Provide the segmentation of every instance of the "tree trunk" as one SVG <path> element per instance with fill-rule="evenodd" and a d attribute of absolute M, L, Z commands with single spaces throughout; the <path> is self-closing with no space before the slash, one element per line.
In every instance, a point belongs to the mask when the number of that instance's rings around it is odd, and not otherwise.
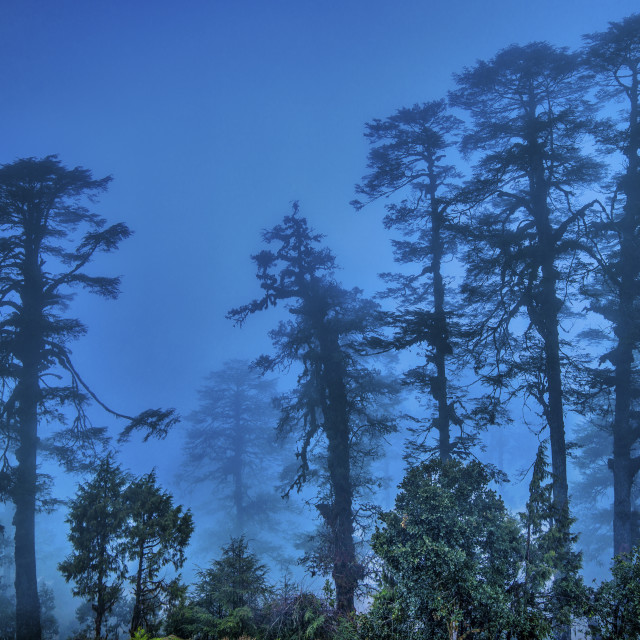
<path fill-rule="evenodd" d="M 355 610 L 354 595 L 361 573 L 360 567 L 357 562 L 353 537 L 353 492 L 350 468 L 350 434 L 347 399 L 341 353 L 338 341 L 336 336 L 326 336 L 321 343 L 321 350 L 323 354 L 323 385 L 326 390 L 326 400 L 323 408 L 325 428 L 328 441 L 328 457 L 327 461 L 333 501 L 327 512 L 322 514 L 332 535 L 333 555 L 333 569 L 332 574 L 336 589 L 336 606 L 338 611 L 345 614 Z"/>
<path fill-rule="evenodd" d="M 630 414 L 631 405 L 634 334 L 633 310 L 634 302 L 634 263 L 637 258 L 634 254 L 632 236 L 633 232 L 632 215 L 630 211 L 625 211 L 621 232 L 620 283 L 617 320 L 614 330 L 617 340 L 614 358 L 614 383 L 615 397 L 613 431 L 613 458 L 610 465 L 613 473 L 614 497 L 613 539 L 614 555 L 629 552 L 633 544 L 631 491 L 635 473 L 632 468 L 631 452 L 634 441 L 631 431 Z"/>
<path fill-rule="evenodd" d="M 543 310 L 544 316 L 543 322 L 545 326 L 543 338 L 544 344 L 545 367 L 548 389 L 548 406 L 546 411 L 550 437 L 550 442 L 553 484 L 553 503 L 557 517 L 568 509 L 568 489 L 563 397 L 557 313 L 554 308 L 557 302 L 554 282 L 547 284 L 548 290 L 544 295 L 548 302 L 549 308 Z"/>
<path fill-rule="evenodd" d="M 104 606 L 102 594 L 101 592 L 98 597 L 98 603 L 95 611 L 96 615 L 95 620 L 95 640 L 100 640 L 102 636 L 101 631 L 102 623 L 104 612 Z"/>
<path fill-rule="evenodd" d="M 531 99 L 531 113 L 533 118 L 530 124 L 532 133 L 528 140 L 531 161 L 530 184 L 531 209 L 536 227 L 539 257 L 540 281 L 531 293 L 533 300 L 529 315 L 543 342 L 544 365 L 547 389 L 546 403 L 541 393 L 541 400 L 550 435 L 554 521 L 560 529 L 560 553 L 570 550 L 567 466 L 563 398 L 563 389 L 559 334 L 559 314 L 563 302 L 557 298 L 557 287 L 558 273 L 555 265 L 557 246 L 549 206 L 549 186 L 552 176 L 546 175 L 540 143 L 537 136 L 535 115 L 536 111 L 535 100 Z M 571 625 L 563 624 L 558 626 L 555 636 L 556 640 L 570 640 Z M 562 580 L 564 573 L 562 569 L 555 574 L 555 580 Z"/>
<path fill-rule="evenodd" d="M 330 525 L 333 541 L 333 569 L 332 576 L 334 580 L 336 589 L 336 605 L 339 612 L 344 613 L 354 611 L 354 594 L 358 581 L 359 568 L 356 561 L 355 546 L 353 539 L 352 491 L 350 480 L 350 467 L 348 434 L 339 429 L 331 429 L 328 434 L 328 465 L 330 478 L 334 494 L 333 503 L 331 507 Z"/>
<path fill-rule="evenodd" d="M 106 592 L 105 578 L 103 568 L 105 564 L 104 551 L 106 545 L 100 537 L 97 541 L 100 551 L 100 556 L 98 562 L 99 571 L 98 572 L 98 586 L 97 603 L 93 607 L 96 615 L 94 625 L 95 623 L 95 640 L 100 640 L 102 623 L 105 611 L 105 590 Z"/>
<path fill-rule="evenodd" d="M 435 343 L 433 357 L 437 375 L 431 380 L 431 391 L 438 408 L 437 425 L 439 442 L 438 446 L 440 459 L 445 461 L 450 459 L 451 452 L 450 429 L 450 412 L 448 398 L 448 383 L 446 371 L 446 358 L 451 352 L 447 322 L 445 312 L 445 288 L 441 268 L 442 258 L 444 251 L 442 236 L 443 216 L 438 204 L 437 197 L 438 182 L 434 170 L 434 163 L 432 160 L 429 167 L 430 179 L 430 208 L 432 256 L 431 264 L 433 283 L 433 322 Z"/>
<path fill-rule="evenodd" d="M 131 624 L 130 633 L 132 637 L 138 629 L 142 626 L 142 608 L 141 604 L 142 592 L 142 578 L 144 563 L 144 543 L 141 543 L 139 547 L 139 552 L 140 554 L 138 568 L 136 576 L 135 598 Z"/>
<path fill-rule="evenodd" d="M 530 155 L 530 169 L 529 180 L 532 217 L 536 226 L 539 257 L 540 281 L 536 291 L 532 291 L 533 303 L 529 308 L 529 315 L 543 342 L 544 363 L 547 386 L 547 401 L 543 408 L 549 429 L 551 454 L 553 489 L 553 504 L 559 519 L 568 507 L 568 493 L 562 376 L 559 339 L 559 322 L 558 315 L 563 304 L 557 297 L 557 285 L 558 273 L 555 265 L 557 246 L 551 221 L 551 213 L 549 209 L 549 184 L 552 176 L 546 176 L 541 145 L 538 141 L 537 123 L 535 118 L 536 108 L 535 97 L 531 96 L 529 112 L 532 118 L 530 125 L 531 133 L 527 141 Z"/>
<path fill-rule="evenodd" d="M 18 417 L 19 423 L 19 447 L 17 451 L 17 464 L 14 495 L 15 511 L 13 521 L 15 529 L 15 556 L 16 622 L 16 640 L 41 640 L 40 607 L 37 585 L 35 537 L 35 527 L 37 480 L 36 464 L 37 460 L 37 402 L 39 389 L 37 373 L 23 371 L 22 379 L 20 385 Z"/>
<path fill-rule="evenodd" d="M 15 352 L 21 366 L 17 382 L 16 395 L 18 403 L 17 414 L 19 446 L 16 453 L 17 463 L 14 493 L 15 511 L 13 521 L 15 529 L 16 640 L 41 640 L 40 605 L 37 586 L 35 528 L 37 481 L 38 415 L 38 406 L 40 398 L 39 376 L 40 358 L 42 342 L 42 282 L 38 257 L 38 243 L 34 238 L 35 234 L 25 231 L 25 235 L 30 242 L 26 242 L 24 264 L 24 280 L 21 294 L 22 310 L 18 320 L 19 325 L 16 339 Z"/>
<path fill-rule="evenodd" d="M 615 555 L 629 552 L 636 541 L 632 523 L 632 509 L 631 491 L 634 479 L 639 468 L 630 455 L 638 434 L 633 433 L 630 417 L 632 391 L 632 382 L 636 328 L 634 307 L 637 302 L 635 291 L 639 271 L 638 264 L 636 235 L 640 216 L 640 186 L 638 182 L 639 168 L 638 151 L 640 147 L 640 133 L 638 129 L 638 70 L 634 69 L 630 94 L 630 113 L 629 142 L 626 153 L 628 164 L 622 185 L 626 198 L 620 229 L 620 279 L 617 318 L 614 328 L 617 341 L 613 363 L 615 370 L 615 408 L 613 430 L 613 459 L 609 462 L 613 473 L 614 495 L 613 543 Z"/>

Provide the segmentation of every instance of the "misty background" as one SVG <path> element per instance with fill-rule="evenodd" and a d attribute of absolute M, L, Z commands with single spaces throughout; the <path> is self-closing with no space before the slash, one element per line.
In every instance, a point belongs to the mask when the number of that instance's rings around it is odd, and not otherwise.
<path fill-rule="evenodd" d="M 443 97 L 453 86 L 451 75 L 511 44 L 542 40 L 558 46 L 579 47 L 582 34 L 596 31 L 638 9 L 636 2 L 486 0 L 418 1 L 279 1 L 107 2 L 4 0 L 0 5 L 0 45 L 2 84 L 0 92 L 0 163 L 57 153 L 64 165 L 90 168 L 96 177 L 113 175 L 114 181 L 95 209 L 111 223 L 124 221 L 136 232 L 117 252 L 95 259 L 90 272 L 123 276 L 120 296 L 116 302 L 77 293 L 69 314 L 82 319 L 90 332 L 71 346 L 77 368 L 105 402 L 126 414 L 151 406 L 173 406 L 184 418 L 199 406 L 198 392 L 208 374 L 232 359 L 251 360 L 272 348 L 266 332 L 276 324 L 277 313 L 252 318 L 240 329 L 224 315 L 258 294 L 250 255 L 261 248 L 260 231 L 279 222 L 294 201 L 336 255 L 344 287 L 359 286 L 370 297 L 384 287 L 376 274 L 394 269 L 389 233 L 381 226 L 384 202 L 376 202 L 357 214 L 349 203 L 365 170 L 369 144 L 363 136 L 364 123 L 393 114 L 398 108 Z M 194 511 L 195 531 L 184 573 L 186 582 L 228 542 L 228 524 L 215 502 L 215 488 L 204 484 L 189 488 L 184 480 L 183 440 L 188 423 L 184 420 L 165 441 L 123 445 L 119 460 L 137 476 L 157 468 L 160 483 Z M 55 566 L 68 552 L 64 506 L 38 520 L 39 575 L 56 590 L 57 617 L 64 623 L 78 606 Z M 508 470 L 514 482 L 501 489 L 509 506 L 519 507 L 527 482 L 518 483 L 519 471 L 532 463 L 536 442 L 516 423 L 512 432 L 488 435 L 486 460 Z M 378 498 L 383 508 L 392 505 L 395 484 L 402 475 L 402 433 L 392 440 L 388 458 L 379 467 L 391 479 Z M 293 533 L 311 529 L 315 512 L 294 496 L 287 507 Z M 56 498 L 69 499 L 80 479 L 56 471 Z M 116 426 L 96 409 L 94 423 Z M 293 381 L 284 375 L 277 385 L 283 391 Z M 597 576 L 597 568 L 587 566 L 586 577 Z M 10 525 L 8 510 L 0 520 Z"/>

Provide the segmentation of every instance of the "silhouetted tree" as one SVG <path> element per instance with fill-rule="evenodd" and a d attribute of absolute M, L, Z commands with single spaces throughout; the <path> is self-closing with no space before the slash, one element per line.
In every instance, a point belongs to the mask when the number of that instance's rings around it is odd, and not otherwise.
<path fill-rule="evenodd" d="M 252 257 L 258 268 L 257 277 L 264 292 L 263 297 L 230 312 L 229 316 L 238 323 L 244 322 L 249 315 L 284 302 L 292 318 L 270 333 L 276 350 L 274 356 L 263 356 L 257 362 L 265 371 L 298 362 L 300 369 L 296 390 L 283 396 L 279 428 L 282 433 L 296 432 L 300 438 L 299 467 L 290 489 L 299 488 L 307 481 L 310 471 L 310 455 L 318 440 L 326 438 L 326 455 L 319 478 L 327 490 L 315 505 L 322 516 L 327 533 L 324 550 L 325 564 L 330 565 L 336 588 L 338 610 L 345 612 L 353 610 L 355 589 L 364 572 L 357 558 L 354 536 L 354 497 L 369 485 L 365 466 L 377 452 L 376 437 L 389 432 L 395 427 L 375 404 L 391 392 L 389 386 L 374 372 L 363 367 L 358 353 L 357 340 L 373 328 L 378 310 L 376 304 L 362 298 L 359 290 L 346 290 L 333 280 L 335 260 L 329 249 L 317 247 L 322 236 L 312 232 L 305 218 L 300 217 L 296 203 L 292 215 L 286 216 L 282 223 L 263 233 L 264 241 L 275 249 L 265 250 Z"/>
<path fill-rule="evenodd" d="M 458 89 L 451 94 L 451 103 L 469 111 L 474 125 L 462 140 L 463 152 L 481 154 L 463 196 L 471 212 L 470 239 L 475 240 L 466 255 L 468 270 L 465 286 L 469 301 L 480 306 L 469 310 L 483 320 L 475 325 L 479 337 L 475 348 L 482 369 L 490 354 L 483 344 L 495 353 L 495 366 L 484 380 L 502 388 L 514 376 L 528 380 L 522 394 L 536 400 L 550 432 L 554 504 L 559 515 L 568 508 L 563 379 L 563 357 L 559 327 L 561 314 L 568 310 L 567 300 L 580 249 L 577 243 L 583 220 L 592 203 L 576 205 L 575 192 L 594 183 L 600 173 L 599 165 L 579 146 L 591 124 L 590 106 L 580 97 L 589 89 L 579 72 L 576 56 L 543 42 L 520 46 L 513 45 L 499 52 L 492 60 L 479 62 L 456 77 Z M 513 342 L 514 319 L 523 318 L 528 324 L 520 334 L 521 342 Z"/>
<path fill-rule="evenodd" d="M 613 412 L 606 417 L 612 422 L 613 455 L 608 464 L 613 473 L 614 504 L 613 515 L 613 545 L 615 554 L 628 553 L 638 541 L 637 516 L 632 500 L 632 486 L 640 468 L 640 457 L 636 451 L 640 436 L 640 413 L 638 403 L 640 392 L 640 373 L 636 362 L 640 339 L 640 182 L 640 14 L 635 14 L 619 22 L 611 23 L 607 31 L 586 36 L 585 63 L 596 76 L 599 99 L 609 101 L 622 102 L 623 106 L 615 122 L 608 121 L 599 131 L 600 142 L 611 158 L 616 154 L 623 159 L 622 170 L 613 179 L 613 192 L 608 207 L 602 209 L 600 218 L 592 226 L 590 253 L 599 266 L 587 288 L 592 297 L 591 308 L 610 322 L 613 329 L 613 345 L 600 361 L 611 365 L 598 377 L 604 388 L 613 392 Z"/>
<path fill-rule="evenodd" d="M 170 564 L 177 572 L 185 562 L 184 552 L 193 531 L 193 520 L 189 509 L 184 514 L 181 506 L 173 506 L 173 497 L 157 485 L 155 472 L 153 471 L 130 483 L 125 493 L 128 519 L 125 529 L 125 547 L 130 561 L 134 563 L 135 571 L 129 578 L 134 588 L 134 606 L 130 629 L 132 635 L 139 627 L 151 632 L 156 630 L 156 616 L 175 587 L 179 577 L 169 580 L 160 572 Z"/>
<path fill-rule="evenodd" d="M 100 465 L 90 481 L 79 487 L 75 497 L 70 503 L 66 521 L 70 526 L 69 539 L 74 551 L 59 565 L 59 569 L 67 582 L 74 581 L 73 595 L 87 600 L 92 608 L 95 640 L 102 638 L 102 627 L 105 617 L 110 613 L 122 594 L 127 571 L 124 552 L 123 535 L 128 514 L 123 493 L 127 484 L 127 478 L 109 455 Z"/>
<path fill-rule="evenodd" d="M 276 444 L 275 433 L 278 415 L 273 403 L 276 392 L 275 380 L 267 380 L 246 361 L 233 360 L 224 363 L 223 367 L 208 376 L 206 385 L 199 391 L 200 405 L 188 418 L 192 425 L 187 431 L 184 449 L 185 463 L 181 476 L 197 485 L 201 494 L 203 485 L 208 484 L 226 507 L 231 507 L 233 515 L 233 535 L 241 535 L 257 524 L 264 530 L 264 518 L 280 506 L 281 501 L 275 490 L 276 476 L 269 484 L 269 472 L 277 463 L 277 458 L 280 451 Z"/>
<path fill-rule="evenodd" d="M 458 237 L 454 218 L 450 211 L 453 195 L 452 181 L 460 177 L 452 165 L 445 162 L 447 150 L 454 144 L 462 123 L 447 112 L 444 101 L 436 101 L 401 109 L 384 120 L 377 119 L 366 125 L 365 135 L 371 142 L 368 167 L 371 171 L 355 189 L 370 201 L 398 194 L 403 200 L 386 205 L 385 227 L 399 229 L 406 239 L 393 241 L 396 262 L 418 266 L 420 272 L 411 274 L 382 274 L 390 286 L 384 295 L 395 299 L 400 307 L 388 317 L 394 332 L 392 336 L 376 343 L 377 348 L 398 350 L 418 346 L 425 348 L 425 364 L 411 369 L 405 376 L 406 381 L 431 397 L 436 407 L 436 416 L 432 419 L 418 421 L 428 426 L 419 429 L 412 443 L 413 453 L 430 453 L 434 448 L 441 459 L 446 460 L 452 455 L 464 455 L 474 440 L 464 431 L 460 413 L 455 407 L 461 393 L 452 387 L 451 370 L 456 368 L 453 358 L 454 342 L 459 333 L 457 318 L 459 311 L 456 299 L 446 285 L 444 266 L 455 254 Z M 426 436 L 435 426 L 438 436 L 437 447 L 424 446 Z M 452 424 L 462 431 L 455 439 L 451 435 Z M 365 205 L 356 199 L 353 203 L 358 210 Z"/>
<path fill-rule="evenodd" d="M 73 469 L 90 459 L 97 442 L 104 438 L 104 429 L 92 427 L 85 412 L 89 399 L 97 399 L 72 364 L 68 342 L 85 333 L 85 327 L 80 321 L 63 315 L 73 290 L 79 287 L 106 298 L 117 298 L 120 279 L 89 275 L 84 269 L 97 253 L 114 251 L 131 233 L 123 222 L 105 228 L 105 220 L 84 206 L 106 189 L 111 178 L 94 179 L 89 171 L 82 168 L 66 169 L 54 155 L 42 159 L 27 158 L 0 167 L 0 310 L 0 373 L 4 395 L 0 423 L 4 440 L 2 467 L 2 491 L 15 503 L 16 637 L 20 640 L 40 640 L 41 630 L 36 575 L 35 544 L 35 519 L 38 488 L 37 463 L 39 449 L 58 458 L 66 469 Z M 123 431 L 124 438 L 134 429 L 147 428 L 162 435 L 175 419 L 171 411 L 145 411 L 135 419 L 111 412 L 130 421 Z M 38 425 L 45 422 L 63 423 L 64 427 L 45 439 Z M 75 416 L 68 425 L 63 407 L 69 407 Z"/>

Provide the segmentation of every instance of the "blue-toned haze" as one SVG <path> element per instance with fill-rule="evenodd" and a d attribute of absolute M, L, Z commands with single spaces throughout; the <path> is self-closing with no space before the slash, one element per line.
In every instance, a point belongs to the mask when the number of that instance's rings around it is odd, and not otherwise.
<path fill-rule="evenodd" d="M 444 97 L 453 86 L 452 74 L 512 43 L 546 40 L 555 45 L 579 47 L 582 34 L 606 29 L 607 23 L 638 11 L 638 2 L 589 0 L 425 0 L 421 1 L 193 0 L 184 2 L 128 0 L 4 0 L 0 4 L 0 163 L 7 163 L 21 157 L 57 154 L 66 165 L 90 167 L 96 177 L 112 174 L 115 179 L 96 209 L 111 222 L 124 221 L 136 232 L 118 252 L 96 260 L 94 271 L 123 276 L 121 297 L 115 303 L 78 294 L 69 311 L 88 324 L 89 334 L 72 346 L 76 365 L 103 400 L 122 412 L 135 413 L 149 406 L 174 406 L 184 416 L 197 406 L 197 391 L 207 373 L 231 358 L 250 359 L 270 348 L 266 333 L 275 324 L 273 315 L 250 318 L 244 329 L 234 328 L 224 313 L 256 296 L 257 286 L 249 256 L 260 248 L 260 231 L 277 223 L 295 201 L 336 254 L 345 286 L 359 286 L 372 296 L 381 286 L 376 274 L 393 266 L 388 234 L 381 228 L 382 202 L 356 213 L 349 203 L 365 171 L 368 145 L 362 134 L 367 121 L 388 116 L 401 107 Z M 181 466 L 178 431 L 167 443 L 144 445 L 134 441 L 123 450 L 122 461 L 138 474 L 157 466 L 162 482 L 170 488 Z M 41 558 L 41 572 L 59 585 L 62 579 L 51 574 L 64 551 L 63 511 L 42 520 L 39 535 L 52 526 L 59 531 L 51 553 Z M 76 480 L 59 480 L 59 493 L 69 495 Z M 96 423 L 109 420 L 96 410 Z M 57 597 L 63 611 L 65 594 Z"/>

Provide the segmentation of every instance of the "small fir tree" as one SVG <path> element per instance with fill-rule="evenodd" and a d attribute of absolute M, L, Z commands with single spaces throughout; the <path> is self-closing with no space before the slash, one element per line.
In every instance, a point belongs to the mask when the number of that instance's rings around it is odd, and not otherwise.
<path fill-rule="evenodd" d="M 106 616 L 111 612 L 122 594 L 126 571 L 123 537 L 128 514 L 124 498 L 124 492 L 128 479 L 109 455 L 100 465 L 92 479 L 79 487 L 75 499 L 71 501 L 66 521 L 70 527 L 68 538 L 74 550 L 58 567 L 67 582 L 74 581 L 73 595 L 88 601 L 94 614 L 94 638 L 98 640 L 102 637 L 102 626 Z"/>
<path fill-rule="evenodd" d="M 130 630 L 132 634 L 139 628 L 152 632 L 157 630 L 158 624 L 157 616 L 175 590 L 179 576 L 170 581 L 162 572 L 164 568 L 171 564 L 177 572 L 185 563 L 185 550 L 193 531 L 193 519 L 189 509 L 184 514 L 181 506 L 174 506 L 172 496 L 157 485 L 155 470 L 131 483 L 125 492 L 128 514 L 128 518 L 124 533 L 128 558 L 135 565 L 135 572 L 128 578 L 134 587 L 134 604 Z"/>
<path fill-rule="evenodd" d="M 587 598 L 587 593 L 579 573 L 582 562 L 581 554 L 575 551 L 577 536 L 569 531 L 574 520 L 567 517 L 565 513 L 558 515 L 552 497 L 553 486 L 548 468 L 546 446 L 543 442 L 538 448 L 532 471 L 532 477 L 529 487 L 529 497 L 525 511 L 519 515 L 526 542 L 523 567 L 521 578 L 514 592 L 514 603 L 515 619 L 518 630 L 525 637 L 542 637 L 553 630 L 559 634 L 572 623 L 573 618 L 583 612 Z"/>

